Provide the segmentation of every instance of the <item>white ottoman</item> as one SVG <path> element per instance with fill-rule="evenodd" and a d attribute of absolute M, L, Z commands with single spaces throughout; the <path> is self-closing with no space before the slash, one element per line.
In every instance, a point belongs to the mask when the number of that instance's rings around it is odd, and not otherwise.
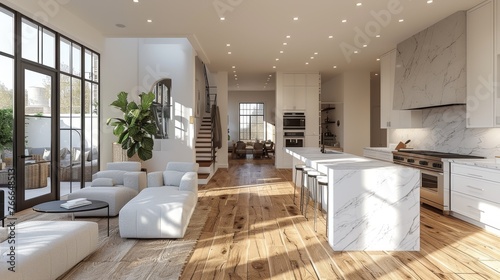
<path fill-rule="evenodd" d="M 0 279 L 5 280 L 18 280 L 35 279 L 39 280 L 50 279 L 55 279 L 63 274 L 97 249 L 98 237 L 98 226 L 96 222 L 78 221 L 28 221 L 17 224 L 15 228 L 15 273 L 8 270 L 13 263 L 7 263 L 12 258 L 7 254 L 11 254 L 10 245 L 7 240 L 0 244 Z"/>
<path fill-rule="evenodd" d="M 68 194 L 68 200 L 79 198 L 86 198 L 92 200 L 99 200 L 107 202 L 109 205 L 109 215 L 114 216 L 118 215 L 122 207 L 134 197 L 138 194 L 138 191 L 128 187 L 120 186 L 114 186 L 110 187 L 87 187 L 72 193 Z M 101 209 L 97 210 L 84 212 L 77 212 L 73 214 L 76 216 L 84 216 L 88 217 L 103 216 L 107 216 L 107 209 Z"/>
<path fill-rule="evenodd" d="M 197 202 L 197 197 L 195 193 L 190 191 L 180 191 L 178 187 L 153 187 L 144 189 L 121 209 L 119 216 L 119 229 L 121 238 L 182 238 L 184 235 Z"/>

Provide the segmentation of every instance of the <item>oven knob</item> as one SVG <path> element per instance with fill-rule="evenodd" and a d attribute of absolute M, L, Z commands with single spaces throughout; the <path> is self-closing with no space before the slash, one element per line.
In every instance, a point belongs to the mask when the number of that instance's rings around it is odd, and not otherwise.
<path fill-rule="evenodd" d="M 442 164 L 438 163 L 434 163 L 431 165 L 435 168 L 442 168 Z"/>
<path fill-rule="evenodd" d="M 422 165 L 428 165 L 428 162 L 426 161 L 419 161 L 419 164 Z"/>
<path fill-rule="evenodd" d="M 409 163 L 413 163 L 416 161 L 413 159 L 407 159 L 407 162 Z"/>

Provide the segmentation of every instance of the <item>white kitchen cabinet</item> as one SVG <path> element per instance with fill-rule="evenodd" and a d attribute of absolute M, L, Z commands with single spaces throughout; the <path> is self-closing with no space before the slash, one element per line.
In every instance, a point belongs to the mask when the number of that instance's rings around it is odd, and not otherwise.
<path fill-rule="evenodd" d="M 421 110 L 393 110 L 393 100 L 394 86 L 396 63 L 396 49 L 394 49 L 389 52 L 381 56 L 380 61 L 381 83 L 381 128 L 422 128 L 422 115 Z"/>
<path fill-rule="evenodd" d="M 495 107 L 496 100 L 494 82 L 496 80 L 495 67 L 496 62 L 495 45 L 495 38 L 500 36 L 495 36 L 495 30 L 494 26 L 496 1 L 487 1 L 482 4 L 468 11 L 467 12 L 467 85 L 466 126 L 470 128 L 483 127 L 494 127 L 500 125 L 500 121 L 496 120 Z M 499 17 L 497 12 L 497 19 Z"/>
<path fill-rule="evenodd" d="M 500 214 L 500 170 L 491 169 L 455 163 L 451 163 L 451 198 L 450 209 L 453 213 L 457 213 L 466 217 L 473 222 L 478 222 L 480 226 L 484 225 L 488 227 L 492 227 L 500 230 L 500 219 L 497 218 Z"/>

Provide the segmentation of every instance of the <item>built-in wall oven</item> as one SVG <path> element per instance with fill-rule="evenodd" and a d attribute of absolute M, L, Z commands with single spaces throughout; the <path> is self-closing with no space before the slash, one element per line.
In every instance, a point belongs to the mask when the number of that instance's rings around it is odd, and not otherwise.
<path fill-rule="evenodd" d="M 305 124 L 306 126 L 305 117 L 305 113 L 303 112 L 284 112 L 283 115 L 283 130 L 305 130 Z"/>
<path fill-rule="evenodd" d="M 284 134 L 284 147 L 304 147 L 305 145 L 305 136 L 304 132 L 298 131 L 285 131 Z"/>

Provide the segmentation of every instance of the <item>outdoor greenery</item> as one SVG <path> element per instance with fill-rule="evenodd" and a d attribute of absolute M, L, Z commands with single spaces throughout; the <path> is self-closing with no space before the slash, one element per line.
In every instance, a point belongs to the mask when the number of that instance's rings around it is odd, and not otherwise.
<path fill-rule="evenodd" d="M 13 121 L 14 123 L 13 111 L 10 107 L 6 109 L 0 109 L 0 151 L 2 151 L 6 149 L 12 149 L 13 139 Z"/>
<path fill-rule="evenodd" d="M 140 103 L 138 105 L 135 101 L 128 102 L 128 92 L 120 92 L 118 95 L 118 99 L 110 104 L 123 112 L 123 118 L 111 118 L 107 120 L 107 124 L 114 127 L 113 134 L 118 137 L 118 143 L 121 144 L 123 149 L 127 151 L 127 155 L 129 158 L 137 154 L 141 160 L 147 160 L 152 158 L 152 152 L 154 143 L 153 138 L 157 131 L 157 127 L 151 110 L 151 106 L 155 98 L 154 93 L 143 93 L 139 95 L 140 99 Z"/>

